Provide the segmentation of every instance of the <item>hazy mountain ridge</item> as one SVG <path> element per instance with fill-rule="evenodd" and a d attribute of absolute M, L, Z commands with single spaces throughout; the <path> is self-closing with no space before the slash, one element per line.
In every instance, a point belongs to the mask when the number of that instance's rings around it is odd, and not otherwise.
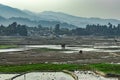
<path fill-rule="evenodd" d="M 79 17 L 75 16 L 60 12 L 47 11 L 39 13 L 35 13 L 28 10 L 22 10 L 15 8 L 10 7 L 5 5 L 0 4 L 0 13 L 1 11 L 0 16 L 1 16 L 0 19 L 0 24 L 4 24 L 7 25 L 12 22 L 15 21 L 21 24 L 25 24 L 29 26 L 38 26 L 36 25 L 40 24 L 47 27 L 50 26 L 52 26 L 58 23 L 62 24 L 63 27 L 72 28 L 80 27 L 84 27 L 88 24 L 99 24 L 104 25 L 109 23 L 109 22 L 115 25 L 119 24 L 120 22 L 119 20 L 113 19 L 109 19 L 93 18 L 89 18 Z"/>
<path fill-rule="evenodd" d="M 1 16 L 0 17 L 0 21 L 3 21 L 7 19 Z"/>
<path fill-rule="evenodd" d="M 93 17 L 91 18 L 79 17 L 67 14 L 59 12 L 46 11 L 44 12 L 43 12 L 39 15 L 42 16 L 40 15 L 45 16 L 47 16 L 47 19 L 50 19 L 48 20 L 53 19 L 51 20 L 55 19 L 53 20 L 58 20 L 62 22 L 62 21 L 67 23 L 75 25 L 79 27 L 84 27 L 88 24 L 100 24 L 104 25 L 109 23 L 109 22 L 116 25 L 120 23 L 120 20 L 113 19 L 109 19 L 95 18 Z"/>
<path fill-rule="evenodd" d="M 30 27 L 38 26 L 39 24 L 43 26 L 44 27 L 53 27 L 57 24 L 60 24 L 62 28 L 68 28 L 69 27 L 71 29 L 78 27 L 67 23 L 63 23 L 56 21 L 49 21 L 41 20 L 37 21 L 31 20 L 27 18 L 15 17 L 11 17 L 13 18 L 4 19 L 6 18 L 1 19 L 3 18 L 0 18 L 0 24 L 7 26 L 8 25 L 12 23 L 13 22 L 18 22 L 16 23 L 26 25 Z"/>
<path fill-rule="evenodd" d="M 0 4 L 0 13 L 1 11 L 0 16 L 7 18 L 14 17 L 29 17 L 29 15 L 25 13 L 21 10 L 16 8 L 14 8 L 4 5 Z"/>

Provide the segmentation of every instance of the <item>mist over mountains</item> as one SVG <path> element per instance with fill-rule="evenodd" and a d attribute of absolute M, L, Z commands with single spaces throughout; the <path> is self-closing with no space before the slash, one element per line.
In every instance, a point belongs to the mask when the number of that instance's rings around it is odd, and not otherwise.
<path fill-rule="evenodd" d="M 24 24 L 28 26 L 32 27 L 36 26 L 40 24 L 45 27 L 53 27 L 57 24 L 59 24 L 62 26 L 60 27 L 66 28 L 70 28 L 70 29 L 78 27 L 82 27 L 82 28 L 86 27 L 87 24 L 99 24 L 104 25 L 109 23 L 109 22 L 115 25 L 119 24 L 120 22 L 119 20 L 113 19 L 107 19 L 95 18 L 91 18 L 79 17 L 67 14 L 60 12 L 45 11 L 40 13 L 36 13 L 26 10 L 22 10 L 15 8 L 10 7 L 2 4 L 0 4 L 0 24 L 7 25 L 13 22 L 16 22 L 20 24 Z"/>

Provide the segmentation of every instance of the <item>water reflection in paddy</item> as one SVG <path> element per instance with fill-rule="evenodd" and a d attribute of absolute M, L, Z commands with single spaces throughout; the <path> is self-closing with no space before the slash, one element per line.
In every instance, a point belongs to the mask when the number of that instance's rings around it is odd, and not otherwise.
<path fill-rule="evenodd" d="M 120 46 L 99 46 L 95 47 L 92 45 L 75 45 L 71 46 L 67 45 L 66 48 L 67 49 L 71 50 L 69 51 L 62 51 L 65 53 L 71 53 L 78 52 L 80 50 L 87 51 L 100 52 L 120 52 Z M 42 48 L 56 49 L 61 49 L 61 45 L 26 45 L 24 46 L 23 46 L 19 48 L 4 49 L 0 49 L 0 52 L 9 52 L 22 51 L 33 49 Z"/>

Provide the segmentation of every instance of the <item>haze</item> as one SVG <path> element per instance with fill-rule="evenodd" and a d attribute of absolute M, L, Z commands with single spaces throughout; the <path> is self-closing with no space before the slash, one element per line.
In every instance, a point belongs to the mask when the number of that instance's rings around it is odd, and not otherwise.
<path fill-rule="evenodd" d="M 107 18 L 120 19 L 120 8 L 119 10 L 120 6 L 120 0 L 0 0 L 0 3 L 3 4 L 13 7 L 18 8 L 24 10 L 22 9 L 26 9 L 34 12 L 40 13 L 38 12 L 49 11 L 62 12 L 82 17 L 94 17 Z"/>

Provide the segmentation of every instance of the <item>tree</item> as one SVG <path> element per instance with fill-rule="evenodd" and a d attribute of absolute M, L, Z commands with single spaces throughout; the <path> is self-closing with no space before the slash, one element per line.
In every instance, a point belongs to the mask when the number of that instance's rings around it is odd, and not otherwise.
<path fill-rule="evenodd" d="M 60 33 L 60 24 L 56 24 L 55 27 L 54 31 L 58 36 Z"/>
<path fill-rule="evenodd" d="M 6 32 L 7 35 L 12 35 L 10 36 L 16 35 L 17 31 L 16 28 L 17 28 L 17 24 L 18 23 L 14 22 L 13 23 L 9 25 L 6 29 L 7 29 Z"/>
<path fill-rule="evenodd" d="M 0 26 L 0 35 L 5 35 L 5 28 L 6 30 L 5 26 L 1 25 Z"/>
<path fill-rule="evenodd" d="M 42 29 L 42 25 L 40 23 L 38 26 L 38 30 L 41 30 Z"/>
<path fill-rule="evenodd" d="M 27 36 L 27 26 L 25 25 L 18 25 L 17 29 L 17 33 L 21 36 Z"/>

